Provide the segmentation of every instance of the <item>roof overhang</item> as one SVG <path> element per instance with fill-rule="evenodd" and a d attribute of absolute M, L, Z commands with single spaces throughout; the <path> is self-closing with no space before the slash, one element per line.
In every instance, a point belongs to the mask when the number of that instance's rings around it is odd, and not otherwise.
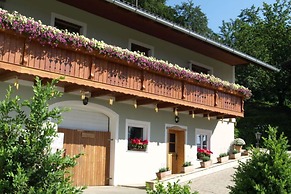
<path fill-rule="evenodd" d="M 238 51 L 209 39 L 202 36 L 169 21 L 163 19 L 150 13 L 132 6 L 123 2 L 116 0 L 82 0 L 84 1 L 76 0 L 57 0 L 59 1 L 96 15 L 118 23 L 128 27 L 150 35 L 174 44 L 220 61 L 232 66 L 251 64 L 255 64 L 274 71 L 280 71 L 275 67 L 274 67 L 255 58 Z"/>

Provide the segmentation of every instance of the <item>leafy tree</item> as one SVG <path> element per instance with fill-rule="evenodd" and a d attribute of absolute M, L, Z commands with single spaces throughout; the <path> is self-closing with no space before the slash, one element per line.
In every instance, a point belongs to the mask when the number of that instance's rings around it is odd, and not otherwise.
<path fill-rule="evenodd" d="M 184 2 L 183 1 L 181 5 L 175 5 L 174 10 L 175 8 L 176 13 L 175 14 L 175 22 L 199 34 L 209 36 L 212 32 L 208 27 L 208 21 L 207 17 L 201 10 L 200 6 L 194 6 L 194 4 L 192 0 L 188 0 L 188 2 Z"/>
<path fill-rule="evenodd" d="M 247 192 L 251 194 L 255 194 L 258 193 L 262 194 L 275 193 L 286 194 L 291 193 L 291 167 L 290 169 L 291 158 L 287 151 L 289 146 L 286 138 L 282 133 L 277 139 L 277 129 L 269 126 L 267 131 L 268 137 L 266 138 L 263 137 L 263 145 L 264 149 L 261 150 L 257 148 L 252 150 L 251 159 L 245 163 L 241 162 L 240 163 L 233 177 L 234 182 L 234 186 L 229 186 L 230 192 L 232 194 L 242 194 Z"/>
<path fill-rule="evenodd" d="M 37 77 L 36 84 L 33 88 L 34 96 L 29 100 L 21 101 L 20 97 L 13 95 L 13 90 L 11 86 L 8 88 L 6 96 L 4 100 L 0 102 L 0 193 L 15 193 L 19 194 L 24 193 L 32 194 L 53 193 L 82 193 L 82 188 L 73 187 L 69 178 L 67 168 L 72 167 L 76 164 L 75 160 L 78 156 L 71 158 L 67 156 L 63 158 L 61 150 L 52 154 L 50 146 L 53 140 L 56 135 L 55 126 L 50 120 L 61 121 L 60 113 L 63 111 L 57 108 L 50 111 L 48 101 L 54 98 L 60 97 L 61 93 L 57 91 L 55 85 L 58 82 L 55 80 L 43 87 L 40 80 Z"/>
<path fill-rule="evenodd" d="M 150 12 L 166 19 L 178 24 L 195 32 L 213 39 L 219 40 L 219 38 L 212 30 L 208 28 L 208 20 L 206 15 L 204 14 L 199 6 L 194 6 L 193 0 L 189 0 L 186 2 L 184 2 L 180 5 L 176 5 L 172 7 L 166 5 L 166 0 L 124 0 L 131 4 L 139 7 L 144 9 Z"/>
<path fill-rule="evenodd" d="M 246 86 L 252 90 L 254 95 L 253 99 L 257 100 L 273 102 L 278 102 L 279 105 L 284 105 L 290 89 L 290 73 L 281 68 L 281 65 L 291 57 L 291 1 L 283 0 L 278 0 L 273 4 L 268 4 L 264 3 L 262 8 L 251 7 L 242 11 L 238 18 L 229 22 L 223 22 L 221 29 L 221 38 L 224 43 L 230 46 L 242 51 L 263 61 L 278 67 L 282 71 L 276 72 L 266 71 L 256 66 L 240 67 L 236 68 L 237 82 Z"/>
<path fill-rule="evenodd" d="M 174 20 L 174 9 L 169 6 L 166 5 L 166 0 L 124 0 L 132 5 L 134 5 L 144 9 L 152 13 L 169 20 L 172 21 Z"/>

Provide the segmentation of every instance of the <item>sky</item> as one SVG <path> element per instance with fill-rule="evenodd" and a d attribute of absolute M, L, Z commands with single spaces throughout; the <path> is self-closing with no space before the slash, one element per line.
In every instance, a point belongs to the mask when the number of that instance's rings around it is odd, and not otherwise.
<path fill-rule="evenodd" d="M 250 8 L 253 4 L 256 7 L 262 7 L 264 1 L 265 2 L 269 4 L 272 4 L 276 2 L 276 0 L 193 0 L 194 4 L 194 6 L 200 6 L 201 9 L 203 13 L 207 15 L 208 21 L 208 27 L 218 34 L 219 30 L 219 26 L 222 26 L 222 22 L 223 20 L 227 22 L 231 19 L 235 19 L 242 12 L 240 11 L 246 8 Z M 183 2 L 187 2 L 189 0 L 166 0 L 166 4 L 171 6 L 175 5 L 179 5 Z"/>

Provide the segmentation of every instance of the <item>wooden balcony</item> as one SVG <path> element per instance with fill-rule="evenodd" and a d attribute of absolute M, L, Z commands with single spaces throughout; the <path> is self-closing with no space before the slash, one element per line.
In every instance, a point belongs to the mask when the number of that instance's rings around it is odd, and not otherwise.
<path fill-rule="evenodd" d="M 36 75 L 44 79 L 53 79 L 62 76 L 66 78 L 59 83 L 66 93 L 80 90 L 90 92 L 91 98 L 102 96 L 112 96 L 117 101 L 134 100 L 138 106 L 149 105 L 153 105 L 159 108 L 171 108 L 186 112 L 208 116 L 222 118 L 243 117 L 243 96 L 237 93 L 214 87 L 189 80 L 169 77 L 168 75 L 154 72 L 149 70 L 139 69 L 136 65 L 102 55 L 96 52 L 92 53 L 60 46 L 56 48 L 49 46 L 43 46 L 34 40 L 29 40 L 25 37 L 8 32 L 0 31 L 0 81 L 4 81 L 17 76 L 18 79 L 33 80 Z"/>

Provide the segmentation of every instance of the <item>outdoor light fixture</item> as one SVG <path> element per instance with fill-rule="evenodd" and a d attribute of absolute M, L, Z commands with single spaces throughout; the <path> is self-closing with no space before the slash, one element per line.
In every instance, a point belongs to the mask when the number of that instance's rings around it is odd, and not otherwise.
<path fill-rule="evenodd" d="M 83 105 L 87 105 L 89 101 L 89 97 L 88 96 L 90 95 L 89 91 L 85 91 L 81 90 L 80 92 L 81 94 L 81 98 L 83 102 Z"/>
<path fill-rule="evenodd" d="M 135 99 L 134 104 L 134 108 L 137 108 L 138 107 L 137 102 Z"/>
<path fill-rule="evenodd" d="M 158 112 L 159 110 L 158 105 L 156 103 L 155 112 Z"/>
<path fill-rule="evenodd" d="M 175 111 L 175 116 L 178 116 L 178 108 L 175 108 L 174 113 Z"/>
<path fill-rule="evenodd" d="M 210 114 L 207 115 L 208 120 L 210 120 Z"/>
<path fill-rule="evenodd" d="M 89 101 L 89 98 L 85 96 L 83 100 L 81 101 L 83 101 L 83 105 L 87 105 Z"/>
<path fill-rule="evenodd" d="M 85 92 L 84 91 L 80 91 L 81 93 L 81 99 L 84 100 L 86 96 L 85 97 Z"/>
<path fill-rule="evenodd" d="M 179 121 L 179 116 L 175 116 L 175 123 L 178 123 Z"/>
<path fill-rule="evenodd" d="M 256 132 L 255 135 L 257 141 L 256 146 L 258 149 L 259 147 L 259 142 L 261 138 L 262 133 L 258 132 Z"/>
<path fill-rule="evenodd" d="M 18 91 L 19 86 L 18 77 L 18 76 L 15 77 L 14 85 Z"/>
<path fill-rule="evenodd" d="M 192 112 L 192 118 L 194 119 L 195 118 L 195 114 L 193 110 Z"/>
<path fill-rule="evenodd" d="M 114 103 L 113 98 L 110 98 L 109 100 L 109 104 L 112 105 L 113 105 L 113 101 Z"/>

